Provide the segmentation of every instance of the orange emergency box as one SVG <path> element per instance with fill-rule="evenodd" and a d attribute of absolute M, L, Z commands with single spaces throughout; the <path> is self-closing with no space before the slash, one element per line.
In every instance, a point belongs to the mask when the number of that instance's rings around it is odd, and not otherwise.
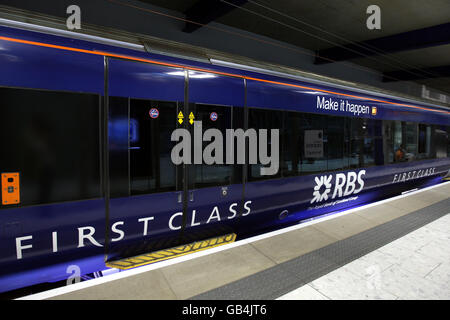
<path fill-rule="evenodd" d="M 13 173 L 2 173 L 1 176 L 2 201 L 2 205 L 11 205 L 20 203 L 20 185 L 19 172 Z"/>

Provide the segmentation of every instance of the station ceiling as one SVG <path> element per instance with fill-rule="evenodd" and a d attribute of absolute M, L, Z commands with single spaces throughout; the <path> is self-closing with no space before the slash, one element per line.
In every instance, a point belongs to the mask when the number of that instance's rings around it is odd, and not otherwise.
<path fill-rule="evenodd" d="M 450 0 L 431 0 L 427 1 L 417 0 L 402 1 L 382 0 L 279 0 L 275 1 L 257 0 L 140 0 L 143 2 L 183 13 L 186 19 L 205 25 L 215 22 L 246 31 L 261 35 L 316 52 L 315 63 L 320 64 L 348 61 L 382 72 L 386 81 L 414 81 L 450 93 Z M 378 5 L 381 10 L 381 29 L 369 30 L 365 24 L 370 15 L 365 12 L 372 3 Z M 186 23 L 184 32 L 195 32 L 203 26 Z"/>

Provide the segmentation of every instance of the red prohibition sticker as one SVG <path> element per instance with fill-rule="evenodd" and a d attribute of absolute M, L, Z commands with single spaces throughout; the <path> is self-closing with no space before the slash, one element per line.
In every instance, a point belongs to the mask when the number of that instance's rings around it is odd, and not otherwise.
<path fill-rule="evenodd" d="M 150 117 L 153 119 L 158 118 L 159 114 L 159 112 L 157 108 L 151 108 L 149 112 Z"/>
<path fill-rule="evenodd" d="M 210 117 L 210 118 L 212 121 L 216 121 L 218 118 L 218 114 L 215 112 L 211 112 Z"/>

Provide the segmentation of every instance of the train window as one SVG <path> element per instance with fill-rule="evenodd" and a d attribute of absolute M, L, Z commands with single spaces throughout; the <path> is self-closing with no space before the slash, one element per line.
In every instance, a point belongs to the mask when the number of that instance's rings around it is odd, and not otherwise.
<path fill-rule="evenodd" d="M 283 135 L 282 124 L 283 112 L 279 111 L 267 110 L 263 109 L 249 108 L 249 112 L 248 129 L 255 129 L 258 135 L 260 129 L 267 129 L 267 152 L 269 157 L 271 157 L 270 153 L 271 147 L 271 129 L 279 129 L 279 152 L 284 149 L 282 143 L 283 139 Z M 258 164 L 249 164 L 248 169 L 248 177 L 249 181 L 277 178 L 281 176 L 281 171 L 279 168 L 276 174 L 272 175 L 261 175 L 261 168 L 269 166 L 260 163 L 259 152 L 259 146 L 257 146 L 258 152 Z M 258 145 L 259 143 L 259 135 L 258 137 Z M 279 154 L 279 162 L 281 156 Z"/>
<path fill-rule="evenodd" d="M 382 136 L 383 128 L 383 120 L 375 120 L 371 119 L 367 121 L 368 127 L 368 135 L 370 139 L 372 139 L 373 146 L 372 150 L 375 163 L 375 165 L 384 165 L 384 161 L 383 140 L 383 134 Z"/>
<path fill-rule="evenodd" d="M 99 125 L 100 99 L 99 95 L 78 93 L 6 88 L 0 88 L 0 142 L 3 151 L 0 160 L 0 171 L 5 172 L 20 172 L 21 186 L 21 205 L 33 205 L 101 197 L 100 178 L 100 130 Z"/>
<path fill-rule="evenodd" d="M 350 167 L 355 168 L 364 167 L 366 163 L 372 163 L 371 158 L 367 159 L 365 156 L 365 138 L 367 130 L 367 127 L 363 121 L 363 119 L 350 118 L 351 123 L 350 140 Z"/>
<path fill-rule="evenodd" d="M 326 171 L 328 170 L 327 160 L 328 140 L 329 135 L 327 135 L 327 116 L 311 114 L 302 114 L 301 131 L 300 133 L 301 137 L 302 150 L 301 169 L 302 174 L 308 174 Z"/>
<path fill-rule="evenodd" d="M 293 176 L 300 175 L 301 171 L 301 165 L 303 145 L 301 130 L 302 122 L 302 118 L 303 114 L 296 112 L 292 112 L 286 111 L 284 118 L 284 130 L 286 134 L 282 135 L 284 136 L 282 157 L 279 158 L 282 159 L 280 168 L 283 176 Z"/>
<path fill-rule="evenodd" d="M 418 126 L 418 149 L 417 158 L 418 160 L 425 159 L 433 158 L 432 145 L 432 125 L 420 124 Z"/>
<path fill-rule="evenodd" d="M 404 145 L 406 150 L 406 156 L 409 162 L 410 161 L 416 160 L 418 143 L 417 145 L 418 139 L 418 125 L 417 123 L 409 122 L 402 122 L 403 142 Z"/>
<path fill-rule="evenodd" d="M 393 135 L 394 135 L 393 128 L 393 121 L 383 120 L 383 148 L 384 162 L 385 164 L 389 164 L 394 163 L 394 156 Z"/>
<path fill-rule="evenodd" d="M 418 124 L 409 123 L 398 121 L 385 121 L 384 128 L 384 150 L 386 151 L 387 163 L 393 163 L 410 161 L 415 160 L 417 144 L 414 144 L 414 136 L 416 136 L 415 142 L 417 139 L 417 130 L 414 130 L 413 126 Z"/>
<path fill-rule="evenodd" d="M 293 112 L 286 112 L 285 121 L 284 149 L 283 150 L 283 176 L 293 176 L 301 174 L 308 174 L 320 172 L 346 169 L 351 166 L 356 167 L 361 164 L 350 157 L 350 152 L 351 145 L 355 148 L 356 143 L 351 144 L 351 119 L 347 119 L 343 117 L 328 116 Z M 361 141 L 368 141 L 373 144 L 373 141 L 368 136 L 364 136 Z M 363 156 L 366 149 L 362 147 L 361 151 Z M 370 156 L 374 156 L 369 151 Z"/>
<path fill-rule="evenodd" d="M 228 147 L 226 144 L 226 130 L 232 128 L 234 120 L 243 125 L 243 108 L 224 106 L 200 104 L 192 104 L 191 107 L 196 121 L 201 121 L 203 134 L 207 129 L 218 129 L 222 134 L 222 143 L 223 147 L 222 152 L 222 156 L 216 154 L 216 150 L 212 150 L 212 156 L 222 163 L 206 164 L 204 158 L 201 164 L 194 164 L 190 166 L 189 175 L 190 188 L 201 188 L 215 186 L 222 186 L 237 183 L 241 183 L 242 179 L 242 165 L 225 164 Z M 202 141 L 202 150 L 206 151 L 207 146 L 215 141 Z M 238 126 L 238 123 L 234 123 L 234 128 L 243 128 Z M 194 147 L 194 139 L 192 139 L 192 144 Z"/>
<path fill-rule="evenodd" d="M 448 157 L 448 148 L 447 144 L 448 134 L 445 126 L 421 124 L 411 122 L 391 121 L 383 121 L 383 127 L 384 133 L 383 137 L 384 145 L 384 149 L 386 153 L 387 163 L 391 163 L 429 159 Z"/>
<path fill-rule="evenodd" d="M 348 138 L 348 122 L 346 118 L 293 112 L 286 112 L 284 123 L 284 136 L 282 158 L 282 168 L 283 176 L 293 176 L 303 174 L 309 174 L 319 172 L 345 169 L 349 167 L 348 148 L 346 141 Z"/>
<path fill-rule="evenodd" d="M 383 152 L 381 131 L 382 127 L 382 121 L 363 118 L 352 118 L 348 120 L 351 122 L 350 131 L 350 153 L 349 160 L 351 168 L 357 168 L 383 164 L 383 158 L 382 156 Z"/>
<path fill-rule="evenodd" d="M 426 152 L 427 134 L 427 126 L 423 124 L 419 124 L 418 127 L 418 153 L 421 154 L 427 153 Z M 431 135 L 428 136 L 431 138 Z"/>
<path fill-rule="evenodd" d="M 113 197 L 129 196 L 130 192 L 129 161 L 129 98 L 119 97 L 109 97 L 109 124 L 108 128 L 109 136 L 109 165 L 110 187 L 110 196 Z"/>
<path fill-rule="evenodd" d="M 171 142 L 171 134 L 176 129 L 177 113 L 177 102 L 171 102 L 134 99 L 130 99 L 129 132 L 128 130 L 129 148 L 130 170 L 130 190 L 132 195 L 171 191 L 176 190 L 176 167 L 171 158 L 171 151 L 176 142 Z"/>
<path fill-rule="evenodd" d="M 327 150 L 327 171 L 340 170 L 348 167 L 348 159 L 346 156 L 344 159 L 344 148 L 345 136 L 344 132 L 346 119 L 342 117 L 328 116 L 326 120 L 326 127 L 324 139 Z"/>
<path fill-rule="evenodd" d="M 405 145 L 403 141 L 403 136 L 402 125 L 401 121 L 394 121 L 390 124 L 392 124 L 393 137 L 392 150 L 393 157 L 392 161 L 395 162 L 402 162 L 407 161 L 406 154 Z"/>
<path fill-rule="evenodd" d="M 236 143 L 235 142 L 234 156 L 235 154 L 234 165 L 232 166 L 233 172 L 232 184 L 239 184 L 243 182 L 244 165 L 243 164 L 239 164 L 237 160 L 238 154 L 238 147 Z M 245 123 L 244 108 L 238 107 L 233 107 L 232 114 L 232 126 L 235 130 L 240 128 L 245 129 Z"/>
<path fill-rule="evenodd" d="M 432 127 L 434 127 L 433 137 L 432 139 L 434 143 L 434 150 L 435 158 L 444 158 L 448 156 L 447 151 L 448 146 L 447 145 L 448 134 L 445 126 L 439 126 L 437 125 Z"/>
<path fill-rule="evenodd" d="M 448 126 L 446 127 L 447 135 L 447 157 L 450 157 L 450 126 Z"/>

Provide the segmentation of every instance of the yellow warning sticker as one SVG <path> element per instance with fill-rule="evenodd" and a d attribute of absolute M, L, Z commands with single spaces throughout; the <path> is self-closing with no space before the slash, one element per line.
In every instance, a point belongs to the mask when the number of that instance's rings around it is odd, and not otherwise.
<path fill-rule="evenodd" d="M 114 261 L 106 262 L 107 267 L 125 270 L 161 261 L 174 258 L 185 255 L 204 250 L 234 242 L 237 234 L 233 233 L 191 243 L 172 248 L 162 250 L 137 256 Z"/>
<path fill-rule="evenodd" d="M 183 122 L 184 117 L 182 112 L 180 111 L 177 117 L 178 119 L 179 124 L 182 124 Z"/>

